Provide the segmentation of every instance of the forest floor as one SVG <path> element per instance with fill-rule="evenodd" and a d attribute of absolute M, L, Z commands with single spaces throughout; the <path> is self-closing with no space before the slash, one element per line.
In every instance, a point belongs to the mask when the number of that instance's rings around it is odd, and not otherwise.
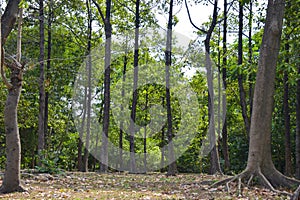
<path fill-rule="evenodd" d="M 213 176 L 202 174 L 182 174 L 172 177 L 167 177 L 163 174 L 156 173 L 144 174 L 134 174 L 118 173 L 100 174 L 91 172 L 87 173 L 73 172 L 66 173 L 57 175 L 28 173 L 22 173 L 22 179 L 24 187 L 29 191 L 21 193 L 0 194 L 0 199 L 77 199 L 116 199 L 129 200 L 142 199 L 146 200 L 159 199 L 204 199 L 202 200 L 216 199 L 290 199 L 288 197 L 277 194 L 261 187 L 254 186 L 248 187 L 243 187 L 241 196 L 237 194 L 237 186 L 233 183 L 230 187 L 230 192 L 227 191 L 226 187 L 222 186 L 215 188 L 210 188 L 209 185 L 214 182 L 226 178 L 223 176 Z M 1 185 L 2 180 L 0 180 Z"/>

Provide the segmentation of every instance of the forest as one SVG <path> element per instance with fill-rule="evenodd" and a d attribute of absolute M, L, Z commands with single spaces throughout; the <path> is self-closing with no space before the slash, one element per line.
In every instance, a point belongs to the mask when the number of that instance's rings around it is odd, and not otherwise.
<path fill-rule="evenodd" d="M 300 199 L 300 86 L 299 0 L 166 0 L 162 1 L 152 0 L 0 0 L 0 58 L 1 68 L 0 99 L 0 199 L 64 199 L 272 199 Z M 191 30 L 189 36 L 176 31 L 180 22 Z M 205 10 L 211 11 L 203 23 L 198 22 Z M 183 21 L 182 12 L 186 17 Z"/>

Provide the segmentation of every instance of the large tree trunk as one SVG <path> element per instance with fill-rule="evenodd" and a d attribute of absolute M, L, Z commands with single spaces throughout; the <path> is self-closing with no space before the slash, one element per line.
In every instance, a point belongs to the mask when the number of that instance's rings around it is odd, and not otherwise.
<path fill-rule="evenodd" d="M 256 82 L 254 93 L 253 111 L 251 120 L 250 135 L 250 141 L 248 159 L 246 168 L 243 172 L 232 179 L 231 181 L 242 178 L 251 178 L 248 180 L 252 180 L 253 176 L 257 176 L 263 184 L 276 192 L 275 188 L 282 186 L 287 187 L 297 186 L 300 182 L 294 179 L 289 178 L 280 173 L 275 167 L 272 160 L 271 149 L 271 135 L 272 117 L 274 98 L 276 65 L 280 47 L 280 43 L 283 21 L 285 2 L 284 0 L 269 0 L 268 3 L 267 14 L 263 37 L 260 52 Z M 227 180 L 219 182 L 215 185 L 229 181 Z"/>
<path fill-rule="evenodd" d="M 11 71 L 10 77 L 11 81 L 9 85 L 7 98 L 4 111 L 4 121 L 6 137 L 6 166 L 3 180 L 2 185 L 0 189 L 0 193 L 6 193 L 18 191 L 25 191 L 21 185 L 20 176 L 21 147 L 20 140 L 19 131 L 17 117 L 17 109 L 20 96 L 21 92 L 22 82 L 22 73 L 23 67 L 20 63 L 21 53 L 21 41 L 18 41 L 17 51 L 17 60 L 9 64 L 9 67 Z M 20 1 L 12 1 L 10 0 L 7 6 L 4 14 L 2 19 L 2 13 L 0 13 L 0 18 L 1 22 L 0 29 L 0 36 L 1 40 L 0 45 L 0 56 L 1 72 L 4 72 L 4 53 L 3 46 L 5 42 L 7 37 L 11 31 L 17 16 L 19 9 L 18 5 Z M 21 25 L 22 13 L 21 11 L 20 18 L 18 36 L 18 40 L 22 39 L 21 38 Z M 2 79 L 5 79 L 4 73 L 0 73 L 2 74 Z"/>
<path fill-rule="evenodd" d="M 45 129 L 44 125 L 45 121 L 45 91 L 44 82 L 45 78 L 44 67 L 44 59 L 45 49 L 44 44 L 45 46 L 44 26 L 44 0 L 39 0 L 39 12 L 40 32 L 40 51 L 39 62 L 40 66 L 39 87 L 39 108 L 38 129 L 38 153 L 39 157 L 38 164 L 40 167 L 42 164 L 42 160 L 44 157 L 44 153 L 43 153 L 45 141 Z"/>
<path fill-rule="evenodd" d="M 169 163 L 167 175 L 172 176 L 176 175 L 177 168 L 176 165 L 175 157 L 174 152 L 173 137 L 172 128 L 173 130 L 172 121 L 171 101 L 170 92 L 170 71 L 172 55 L 172 33 L 173 5 L 173 0 L 170 1 L 169 15 L 168 24 L 167 37 L 166 50 L 165 54 L 166 60 L 166 70 L 165 68 L 166 74 L 166 96 L 167 116 L 167 128 L 168 148 L 168 161 Z"/>

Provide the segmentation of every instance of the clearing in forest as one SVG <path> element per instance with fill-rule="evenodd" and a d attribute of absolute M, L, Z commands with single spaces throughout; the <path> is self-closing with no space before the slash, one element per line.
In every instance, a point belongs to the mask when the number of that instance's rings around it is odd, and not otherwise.
<path fill-rule="evenodd" d="M 242 188 L 242 195 L 237 196 L 237 189 L 233 182 L 228 193 L 226 187 L 210 188 L 209 185 L 214 182 L 226 178 L 223 176 L 213 176 L 202 174 L 180 174 L 176 176 L 167 177 L 163 174 L 158 173 L 142 174 L 112 173 L 102 174 L 91 172 L 87 173 L 75 172 L 69 172 L 57 175 L 29 173 L 22 173 L 23 184 L 28 190 L 28 192 L 20 193 L 4 194 L 0 195 L 0 199 L 118 199 L 122 200 L 143 199 L 203 199 L 265 199 L 288 199 L 288 197 L 280 195 L 259 187 L 254 186 Z"/>

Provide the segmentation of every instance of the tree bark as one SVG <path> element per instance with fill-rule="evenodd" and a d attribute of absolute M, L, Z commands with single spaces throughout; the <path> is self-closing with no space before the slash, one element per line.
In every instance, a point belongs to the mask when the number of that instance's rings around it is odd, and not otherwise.
<path fill-rule="evenodd" d="M 289 72 L 285 71 L 283 81 L 284 89 L 283 106 L 284 116 L 285 142 L 285 169 L 284 174 L 291 177 L 292 173 L 291 146 L 290 120 L 289 97 L 289 88 L 288 77 L 288 73 Z M 288 60 L 285 61 L 288 63 Z"/>
<path fill-rule="evenodd" d="M 240 99 L 240 103 L 242 111 L 242 114 L 246 131 L 249 138 L 250 126 L 250 121 L 248 116 L 246 99 L 246 95 L 245 90 L 243 84 L 243 76 L 241 71 L 238 76 L 238 80 Z M 241 2 L 239 2 L 239 24 L 238 51 L 238 66 L 239 64 L 242 69 L 243 59 L 243 3 Z"/>
<path fill-rule="evenodd" d="M 135 144 L 134 140 L 136 129 L 135 131 L 136 112 L 138 93 L 137 87 L 138 83 L 138 76 L 139 64 L 138 66 L 139 58 L 139 36 L 140 16 L 140 0 L 136 0 L 135 23 L 135 42 L 134 47 L 135 45 L 134 54 L 134 70 L 133 91 L 133 95 L 131 111 L 130 130 L 130 172 L 132 173 L 136 173 L 137 168 L 136 170 L 135 151 Z"/>
<path fill-rule="evenodd" d="M 123 171 L 124 166 L 123 165 L 123 133 L 124 123 L 123 118 L 120 122 L 119 139 L 119 170 L 122 171 Z M 126 74 L 128 58 L 127 57 L 127 53 L 126 51 L 124 57 L 123 72 L 122 81 L 122 85 L 121 96 L 123 100 L 125 96 L 124 82 L 125 84 L 126 78 Z M 120 107 L 121 113 L 125 110 L 124 109 L 123 104 L 121 104 L 121 109 Z M 127 45 L 126 43 L 126 47 L 127 49 Z"/>
<path fill-rule="evenodd" d="M 222 131 L 222 149 L 224 160 L 224 171 L 228 171 L 230 169 L 230 165 L 228 147 L 228 142 L 227 123 L 227 114 L 226 110 L 227 110 L 226 102 L 226 98 L 227 78 L 227 0 L 224 0 L 224 15 L 223 34 L 223 61 L 222 76 L 223 84 L 225 92 L 223 95 L 223 112 L 225 112 L 225 117 L 223 126 Z"/>
<path fill-rule="evenodd" d="M 204 40 L 205 46 L 205 55 L 206 59 L 205 64 L 207 72 L 208 93 L 209 93 L 208 111 L 209 113 L 209 132 L 211 152 L 210 155 L 210 174 L 222 173 L 222 172 L 219 160 L 218 149 L 216 141 L 215 127 L 214 112 L 214 95 L 213 76 L 212 65 L 210 57 L 210 42 L 212 35 L 214 29 L 217 23 L 217 16 L 218 2 L 219 1 L 215 0 L 214 3 L 213 17 L 212 22 L 208 31 L 207 32 L 205 42 Z"/>
<path fill-rule="evenodd" d="M 8 193 L 18 191 L 25 191 L 21 184 L 20 177 L 21 146 L 20 141 L 19 131 L 17 117 L 17 108 L 21 92 L 22 82 L 22 73 L 23 67 L 20 63 L 21 53 L 21 41 L 18 41 L 18 50 L 17 54 L 19 55 L 17 60 L 9 64 L 9 67 L 11 71 L 10 78 L 12 87 L 8 89 L 8 93 L 6 102 L 4 110 L 4 122 L 6 137 L 6 164 L 3 181 L 0 189 L 0 193 Z M 6 39 L 11 31 L 16 20 L 19 10 L 18 4 L 19 6 L 20 1 L 14 1 L 10 0 L 7 5 L 5 12 L 2 19 L 2 11 L 0 14 L 1 25 L 0 26 L 0 36 L 1 40 L 0 45 L 0 58 L 1 70 L 3 70 L 4 64 L 4 53 L 3 46 L 5 43 Z M 19 28 L 18 37 L 21 40 L 21 31 Z M 20 14 L 20 22 L 19 27 L 21 27 L 21 21 L 22 17 Z"/>
<path fill-rule="evenodd" d="M 206 38 L 204 42 L 205 46 L 205 66 L 207 71 L 208 93 L 209 98 L 208 99 L 208 106 L 209 124 L 209 128 L 208 133 L 209 131 L 210 148 L 211 152 L 210 157 L 210 174 L 221 173 L 222 175 L 222 171 L 220 165 L 218 152 L 218 148 L 216 145 L 215 125 L 214 116 L 214 99 L 213 82 L 212 65 L 210 57 L 210 40 L 214 29 L 217 23 L 218 11 L 218 0 L 214 0 L 214 5 L 212 21 L 208 31 L 202 29 L 196 26 L 192 21 L 188 7 L 187 2 L 187 0 L 185 0 L 185 4 L 189 18 L 191 24 L 198 30 L 206 34 Z"/>
<path fill-rule="evenodd" d="M 223 61 L 222 76 L 225 93 L 223 93 L 223 98 L 222 96 L 223 103 L 222 101 L 223 108 L 223 112 L 225 112 L 225 117 L 222 132 L 222 149 L 224 160 L 224 171 L 228 171 L 230 169 L 230 165 L 228 148 L 228 144 L 227 121 L 227 113 L 226 98 L 227 78 L 227 0 L 224 0 L 224 15 L 223 34 Z"/>
<path fill-rule="evenodd" d="M 39 0 L 39 17 L 40 33 L 39 31 L 40 37 L 40 51 L 39 62 L 40 66 L 39 85 L 39 108 L 38 129 L 38 153 L 39 159 L 37 164 L 42 167 L 42 161 L 44 158 L 44 152 L 43 152 L 45 144 L 45 134 L 44 136 L 45 130 L 45 125 L 44 127 L 45 119 L 45 89 L 44 85 L 45 79 L 44 60 L 45 50 L 45 44 L 44 23 L 44 0 Z"/>
<path fill-rule="evenodd" d="M 86 3 L 88 15 L 88 33 L 87 56 L 86 68 L 87 76 L 87 116 L 86 131 L 85 146 L 83 160 L 83 171 L 86 172 L 88 171 L 88 166 L 90 142 L 91 121 L 91 106 L 92 90 L 92 86 L 91 82 L 92 76 L 92 67 L 91 52 L 92 32 L 92 25 L 91 0 L 87 0 Z"/>
<path fill-rule="evenodd" d="M 106 2 L 106 6 L 105 19 L 103 16 L 102 18 L 104 22 L 105 28 L 105 62 L 104 83 L 104 110 L 103 125 L 102 140 L 101 151 L 101 155 L 100 162 L 101 160 L 100 170 L 101 172 L 106 173 L 108 170 L 108 137 L 110 118 L 110 85 L 111 57 L 111 42 L 112 28 L 110 19 L 111 11 L 111 0 L 107 0 Z M 99 12 L 102 13 L 98 4 L 96 4 Z"/>
<path fill-rule="evenodd" d="M 177 170 L 175 157 L 174 152 L 173 138 L 172 113 L 171 105 L 170 88 L 170 68 L 172 63 L 171 58 L 172 60 L 172 33 L 173 5 L 173 0 L 170 1 L 169 15 L 168 24 L 167 35 L 166 50 L 165 54 L 166 60 L 166 70 L 165 68 L 166 74 L 165 73 L 166 79 L 166 96 L 167 116 L 167 128 L 168 148 L 168 162 L 169 162 L 167 175 L 170 176 L 175 176 Z"/>
<path fill-rule="evenodd" d="M 253 54 L 252 43 L 252 39 L 253 15 L 253 3 L 251 0 L 249 3 L 249 20 L 248 27 L 249 25 L 248 42 L 249 56 L 248 62 L 251 67 L 252 67 L 252 60 Z M 253 86 L 254 76 L 252 72 L 250 75 L 249 91 L 250 111 L 249 115 L 251 120 L 253 106 L 253 92 L 254 88 Z"/>
<path fill-rule="evenodd" d="M 269 0 L 268 3 L 267 14 L 260 52 L 256 82 L 254 93 L 253 111 L 251 120 L 249 152 L 248 156 L 247 167 L 242 173 L 234 177 L 215 184 L 215 186 L 225 182 L 249 178 L 248 185 L 255 175 L 258 177 L 261 183 L 273 191 L 279 192 L 274 188 L 285 187 L 294 187 L 299 185 L 300 181 L 285 176 L 276 169 L 272 160 L 271 149 L 271 136 L 272 116 L 274 100 L 275 83 L 276 65 L 279 52 L 283 21 L 285 2 L 284 0 Z"/>
<path fill-rule="evenodd" d="M 50 0 L 49 5 L 48 24 L 47 23 L 48 27 L 47 35 L 48 33 L 47 46 L 47 64 L 46 80 L 47 86 L 45 87 L 49 86 L 50 80 L 50 74 L 51 62 L 52 44 L 52 27 L 53 13 L 52 9 L 53 5 L 53 0 Z M 45 144 L 45 148 L 47 148 L 48 127 L 49 109 L 49 89 L 46 89 L 45 97 L 45 101 L 44 126 Z"/>

